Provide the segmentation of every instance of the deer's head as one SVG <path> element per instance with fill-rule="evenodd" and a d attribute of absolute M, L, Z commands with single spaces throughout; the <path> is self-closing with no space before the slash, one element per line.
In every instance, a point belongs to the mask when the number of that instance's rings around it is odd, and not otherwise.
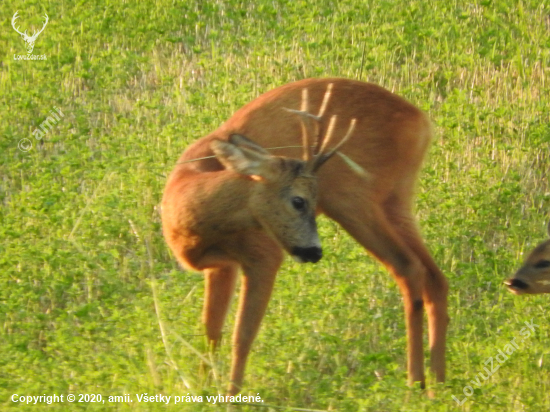
<path fill-rule="evenodd" d="M 519 294 L 535 294 L 550 293 L 550 239 L 536 247 L 529 255 L 525 261 L 523 266 L 517 271 L 513 278 L 509 279 L 504 282 L 512 293 Z M 550 236 L 550 221 L 548 227 L 548 233 Z"/>
<path fill-rule="evenodd" d="M 346 136 L 331 150 L 327 151 L 336 119 L 336 115 L 331 118 L 328 129 L 323 139 L 319 139 L 320 133 L 319 123 L 331 93 L 331 87 L 328 88 L 318 115 L 309 114 L 307 90 L 302 94 L 302 110 L 290 110 L 300 116 L 304 143 L 304 159 L 300 160 L 272 155 L 263 148 L 241 135 L 231 135 L 228 141 L 214 140 L 211 147 L 219 161 L 228 169 L 251 178 L 255 183 L 249 202 L 249 209 L 261 226 L 269 233 L 299 262 L 317 262 L 322 258 L 322 252 L 315 219 L 318 187 L 316 172 L 352 134 L 355 126 L 355 118 L 351 123 Z M 317 121 L 313 138 L 317 141 L 312 141 L 309 131 L 311 121 Z"/>

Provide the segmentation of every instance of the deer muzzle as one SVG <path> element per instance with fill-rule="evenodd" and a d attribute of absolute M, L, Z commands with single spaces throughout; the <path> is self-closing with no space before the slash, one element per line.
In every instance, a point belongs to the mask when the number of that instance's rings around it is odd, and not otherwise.
<path fill-rule="evenodd" d="M 311 247 L 294 247 L 291 252 L 292 256 L 297 262 L 302 263 L 308 263 L 306 262 L 317 263 L 322 257 L 322 248 L 315 246 Z"/>
<path fill-rule="evenodd" d="M 517 294 L 521 294 L 526 293 L 526 291 L 529 287 L 529 285 L 525 282 L 519 279 L 515 278 L 511 279 L 509 279 L 504 282 L 505 284 L 512 293 Z"/>

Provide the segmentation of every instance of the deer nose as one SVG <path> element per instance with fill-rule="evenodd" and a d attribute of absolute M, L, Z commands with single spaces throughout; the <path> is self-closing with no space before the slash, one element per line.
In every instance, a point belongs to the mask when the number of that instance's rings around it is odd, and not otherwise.
<path fill-rule="evenodd" d="M 528 288 L 529 287 L 528 284 L 521 280 L 517 279 L 510 279 L 504 282 L 509 288 L 519 290 L 523 290 Z"/>
<path fill-rule="evenodd" d="M 311 247 L 305 247 L 307 248 L 300 247 L 296 247 L 292 249 L 292 254 L 299 262 L 303 263 L 310 262 L 315 263 L 319 261 L 322 257 L 322 248 L 315 246 Z"/>

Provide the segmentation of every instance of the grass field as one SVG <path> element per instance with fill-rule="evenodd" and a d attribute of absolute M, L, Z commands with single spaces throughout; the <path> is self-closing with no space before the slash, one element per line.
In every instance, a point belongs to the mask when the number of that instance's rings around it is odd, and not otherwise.
<path fill-rule="evenodd" d="M 218 1 L 26 1 L 4 0 L 1 5 L 0 131 L 0 409 L 23 411 L 160 411 L 169 410 L 310 411 L 542 411 L 550 409 L 550 296 L 515 297 L 501 283 L 521 264 L 522 256 L 544 238 L 550 207 L 550 4 L 549 0 L 399 1 Z M 233 111 L 263 92 L 293 80 L 316 76 L 340 76 L 375 82 L 407 98 L 430 114 L 437 133 L 419 183 L 417 210 L 425 240 L 450 282 L 450 327 L 448 339 L 448 381 L 443 385 L 427 384 L 436 391 L 434 398 L 406 385 L 405 333 L 400 294 L 392 278 L 332 221 L 319 219 L 326 257 L 316 265 L 297 265 L 288 258 L 278 277 L 275 292 L 251 355 L 243 393 L 261 396 L 262 405 L 226 406 L 205 401 L 225 390 L 230 362 L 229 338 L 214 359 L 208 353 L 200 318 L 203 295 L 203 277 L 179 269 L 162 238 L 158 208 L 166 177 L 186 145 L 218 127 Z M 51 20 L 35 42 L 34 55 L 47 55 L 47 60 L 25 61 L 13 57 L 26 54 L 25 43 L 9 24 L 18 10 L 20 28 L 41 27 L 45 12 Z M 12 396 L 67 394 L 76 394 L 78 402 L 30 405 L 13 402 Z M 57 108 L 63 115 L 39 141 L 33 132 Z M 137 401 L 142 394 L 172 396 L 171 405 Z M 79 401 L 78 394 L 100 394 L 105 403 Z M 109 397 L 129 395 L 133 402 L 108 403 Z M 490 357 L 498 370 L 485 380 Z M 512 354 L 503 354 L 512 340 L 520 343 Z M 202 403 L 185 403 L 186 396 L 204 397 Z M 182 405 L 173 405 L 175 395 L 184 397 Z M 228 336 L 234 323 L 232 316 L 225 328 Z M 525 329 L 531 319 L 538 327 Z"/>

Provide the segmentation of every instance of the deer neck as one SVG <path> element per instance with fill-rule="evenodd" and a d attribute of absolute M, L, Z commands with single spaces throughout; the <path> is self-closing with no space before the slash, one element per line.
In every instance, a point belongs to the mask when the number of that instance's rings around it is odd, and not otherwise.
<path fill-rule="evenodd" d="M 260 226 L 254 215 L 251 205 L 257 183 L 248 178 L 229 171 L 224 170 L 219 172 L 207 173 L 209 176 L 196 183 L 194 193 L 190 193 L 191 197 L 186 198 L 190 201 L 188 209 L 188 226 L 204 239 L 216 239 L 225 238 L 250 229 L 258 229 Z"/>

